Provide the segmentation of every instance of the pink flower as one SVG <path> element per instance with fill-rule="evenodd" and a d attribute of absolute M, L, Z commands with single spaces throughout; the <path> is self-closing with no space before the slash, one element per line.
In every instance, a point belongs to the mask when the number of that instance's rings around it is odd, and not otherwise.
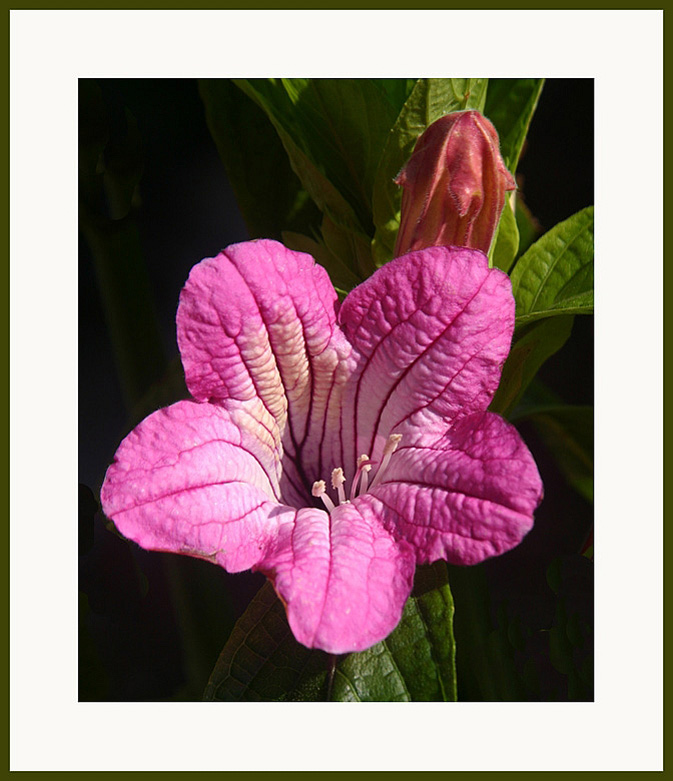
<path fill-rule="evenodd" d="M 292 632 L 302 644 L 334 653 L 361 651 L 386 637 L 397 624 L 412 587 L 415 565 L 440 559 L 459 564 L 473 564 L 513 548 L 529 530 L 543 489 L 534 461 L 514 427 L 486 409 L 496 389 L 514 326 L 514 304 L 508 276 L 488 266 L 484 254 L 470 249 L 437 247 L 396 258 L 351 292 L 340 307 L 327 273 L 309 257 L 270 240 L 237 244 L 195 266 L 181 294 L 177 317 L 178 342 L 192 401 L 182 401 L 149 415 L 120 445 L 101 490 L 103 508 L 122 534 L 148 549 L 176 552 L 207 559 L 232 572 L 253 568 L 268 576 L 285 605 Z"/>
<path fill-rule="evenodd" d="M 417 140 L 412 156 L 395 181 L 403 188 L 400 228 L 396 243 L 395 256 L 436 245 L 454 245 L 473 248 L 488 252 L 505 203 L 505 193 L 517 187 L 500 154 L 498 134 L 491 123 L 476 110 L 451 113 L 433 122 Z"/>

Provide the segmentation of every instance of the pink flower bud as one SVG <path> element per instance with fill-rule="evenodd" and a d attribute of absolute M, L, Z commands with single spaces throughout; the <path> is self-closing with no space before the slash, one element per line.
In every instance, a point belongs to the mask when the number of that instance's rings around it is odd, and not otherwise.
<path fill-rule="evenodd" d="M 412 156 L 395 181 L 403 187 L 401 222 L 395 249 L 395 257 L 431 246 L 450 245 L 473 248 L 488 253 L 505 201 L 505 192 L 517 187 L 500 154 L 498 135 L 491 122 L 475 110 L 446 114 L 430 125 L 418 139 Z"/>

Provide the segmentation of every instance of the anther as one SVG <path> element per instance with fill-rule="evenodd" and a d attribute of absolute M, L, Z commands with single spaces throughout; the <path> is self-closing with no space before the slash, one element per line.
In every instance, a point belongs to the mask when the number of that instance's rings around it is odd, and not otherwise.
<path fill-rule="evenodd" d="M 370 488 L 374 488 L 380 481 L 390 461 L 392 455 L 397 448 L 402 438 L 402 434 L 391 434 L 385 444 L 381 462 L 375 477 Z"/>
<path fill-rule="evenodd" d="M 352 483 L 350 494 L 350 500 L 354 499 L 357 493 L 359 482 L 361 485 L 361 489 L 360 493 L 363 494 L 367 492 L 368 484 L 368 473 L 372 470 L 371 462 L 368 455 L 362 453 L 357 460 L 357 470 Z"/>
<path fill-rule="evenodd" d="M 324 480 L 317 480 L 312 487 L 312 495 L 317 498 L 320 498 L 329 512 L 335 509 L 335 506 L 331 499 L 326 492 L 326 485 Z"/>
<path fill-rule="evenodd" d="M 331 480 L 333 489 L 337 490 L 339 504 L 343 504 L 347 502 L 344 487 L 345 479 L 342 467 L 337 467 L 332 472 Z"/>

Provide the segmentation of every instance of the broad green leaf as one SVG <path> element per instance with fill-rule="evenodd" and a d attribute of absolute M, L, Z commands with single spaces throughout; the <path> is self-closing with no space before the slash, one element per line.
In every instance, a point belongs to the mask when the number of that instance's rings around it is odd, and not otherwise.
<path fill-rule="evenodd" d="M 544 83 L 544 79 L 490 79 L 483 114 L 492 121 L 498 132 L 502 156 L 508 169 L 515 173 L 521 150 Z"/>
<path fill-rule="evenodd" d="M 434 565 L 417 569 L 414 594 L 407 602 L 401 622 L 386 640 L 360 654 L 351 654 L 336 668 L 332 699 L 355 701 L 455 701 L 457 697 L 455 666 L 455 644 L 453 634 L 453 599 L 449 588 L 447 568 L 442 561 Z"/>
<path fill-rule="evenodd" d="M 268 583 L 261 589 L 237 624 L 214 669 L 204 695 L 205 700 L 238 701 L 298 700 L 305 701 L 423 701 L 456 699 L 455 648 L 453 637 L 453 604 L 445 563 L 439 562 L 431 566 L 418 568 L 414 592 L 407 602 L 401 622 L 386 640 L 361 653 L 334 657 L 321 651 L 307 649 L 295 640 L 287 623 L 283 606 Z"/>
<path fill-rule="evenodd" d="M 395 103 L 404 92 L 382 87 L 381 80 L 361 79 L 267 79 L 239 80 L 235 83 L 259 104 L 274 125 L 288 153 L 292 166 L 316 204 L 337 224 L 350 229 L 358 229 L 367 234 L 371 231 L 372 217 L 371 194 L 375 172 L 387 135 L 400 109 Z"/>
<path fill-rule="evenodd" d="M 371 251 L 371 242 L 359 232 L 350 231 L 335 223 L 325 213 L 322 223 L 322 235 L 324 243 L 330 252 L 341 260 L 342 264 L 349 266 L 359 281 L 363 281 L 374 273 L 376 268 L 373 262 Z"/>
<path fill-rule="evenodd" d="M 378 85 L 385 94 L 392 107 L 395 107 L 398 114 L 416 83 L 417 79 L 409 78 L 378 78 L 370 80 Z"/>
<path fill-rule="evenodd" d="M 411 155 L 417 139 L 432 122 L 449 112 L 467 109 L 483 110 L 488 79 L 419 79 L 396 119 L 388 137 L 376 173 L 373 196 L 373 214 L 375 233 L 373 249 L 376 265 L 380 266 L 392 258 L 400 220 L 401 188 L 393 181 Z"/>
<path fill-rule="evenodd" d="M 251 238 L 280 238 L 283 230 L 309 233 L 320 226 L 321 214 L 304 189 L 290 165 L 286 152 L 274 127 L 258 105 L 227 79 L 204 79 L 199 82 L 199 91 L 205 107 L 207 123 L 223 163 Z"/>
<path fill-rule="evenodd" d="M 517 328 L 536 320 L 560 314 L 593 314 L 593 207 L 588 207 L 568 219 L 556 225 L 527 250 L 517 263 L 511 275 L 513 291 L 516 302 Z"/>
<path fill-rule="evenodd" d="M 288 155 L 292 168 L 304 187 L 320 210 L 331 214 L 336 221 L 341 221 L 353 229 L 359 228 L 358 221 L 352 208 L 320 168 L 310 158 L 295 139 L 299 132 L 292 126 L 290 131 L 285 127 L 291 122 L 283 122 L 277 115 L 284 116 L 291 111 L 292 104 L 287 97 L 282 98 L 282 91 L 277 84 L 267 84 L 265 80 L 234 80 L 244 93 L 254 100 L 265 113 L 275 128 Z M 284 113 L 275 104 L 279 95 L 284 103 Z"/>
<path fill-rule="evenodd" d="M 510 269 L 517 255 L 519 244 L 519 235 L 517 223 L 511 203 L 511 196 L 506 196 L 505 206 L 499 222 L 494 243 L 490 255 L 491 266 L 498 268 L 507 273 Z"/>
<path fill-rule="evenodd" d="M 377 79 L 284 79 L 283 84 L 291 100 L 300 126 L 300 136 L 306 140 L 307 150 L 313 159 L 319 160 L 323 154 L 330 156 L 325 163 L 326 170 L 334 172 L 331 179 L 348 199 L 363 223 L 371 223 L 372 193 L 376 171 L 388 134 L 407 96 L 408 88 L 407 80 Z"/>
<path fill-rule="evenodd" d="M 514 408 L 523 393 L 535 376 L 540 367 L 547 359 L 561 348 L 571 333 L 573 316 L 563 316 L 556 318 L 543 320 L 532 324 L 515 335 L 511 350 L 503 368 L 501 382 L 489 409 L 507 417 Z"/>
<path fill-rule="evenodd" d="M 367 178 L 373 166 L 372 160 L 378 160 L 385 135 L 398 110 L 391 102 L 391 90 L 382 88 L 380 80 L 315 80 L 299 79 L 287 80 L 236 80 L 237 85 L 263 109 L 274 126 L 284 146 L 293 169 L 333 230 L 329 236 L 325 234 L 325 218 L 322 224 L 324 242 L 341 263 L 361 279 L 372 273 L 371 246 L 371 193 Z"/>
<path fill-rule="evenodd" d="M 238 621 L 217 662 L 204 693 L 204 700 L 237 701 L 253 701 L 293 699 L 316 699 L 325 698 L 326 671 L 329 664 L 329 655 L 313 652 L 296 642 L 286 621 L 284 609 L 268 581 L 253 599 L 244 614 Z"/>

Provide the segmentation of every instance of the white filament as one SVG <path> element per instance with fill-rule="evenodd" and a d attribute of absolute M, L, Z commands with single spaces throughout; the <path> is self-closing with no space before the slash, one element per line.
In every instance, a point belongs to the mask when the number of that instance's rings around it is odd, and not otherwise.
<path fill-rule="evenodd" d="M 390 461 L 392 455 L 397 448 L 402 437 L 402 434 L 393 434 L 389 436 L 384 448 L 382 460 L 370 488 L 374 488 L 380 481 Z"/>
<path fill-rule="evenodd" d="M 326 492 L 326 485 L 324 480 L 315 481 L 312 487 L 312 494 L 313 496 L 321 499 L 329 513 L 336 508 L 333 502 Z"/>
<path fill-rule="evenodd" d="M 363 494 L 367 492 L 368 484 L 368 474 L 372 467 L 371 462 L 368 455 L 364 454 L 359 456 L 357 463 L 358 468 L 351 487 L 350 496 L 351 501 L 357 495 L 358 489 L 358 484 L 361 484 L 361 492 Z"/>
<path fill-rule="evenodd" d="M 343 469 L 341 467 L 337 467 L 332 472 L 331 480 L 333 489 L 337 490 L 339 504 L 345 504 L 347 500 L 346 499 L 344 486 L 345 480 Z"/>
<path fill-rule="evenodd" d="M 351 485 L 349 499 L 346 498 L 345 487 L 346 480 L 343 469 L 339 467 L 333 469 L 331 476 L 332 489 L 336 491 L 339 505 L 346 504 L 357 496 L 364 494 L 379 483 L 390 461 L 392 455 L 397 448 L 402 438 L 401 434 L 394 434 L 389 436 L 384 447 L 381 461 L 373 481 L 369 486 L 369 473 L 372 469 L 372 462 L 367 454 L 360 455 L 357 460 L 357 469 Z M 312 492 L 313 497 L 320 498 L 330 514 L 335 508 L 335 504 L 326 492 L 326 484 L 324 480 L 318 480 L 313 483 Z"/>

